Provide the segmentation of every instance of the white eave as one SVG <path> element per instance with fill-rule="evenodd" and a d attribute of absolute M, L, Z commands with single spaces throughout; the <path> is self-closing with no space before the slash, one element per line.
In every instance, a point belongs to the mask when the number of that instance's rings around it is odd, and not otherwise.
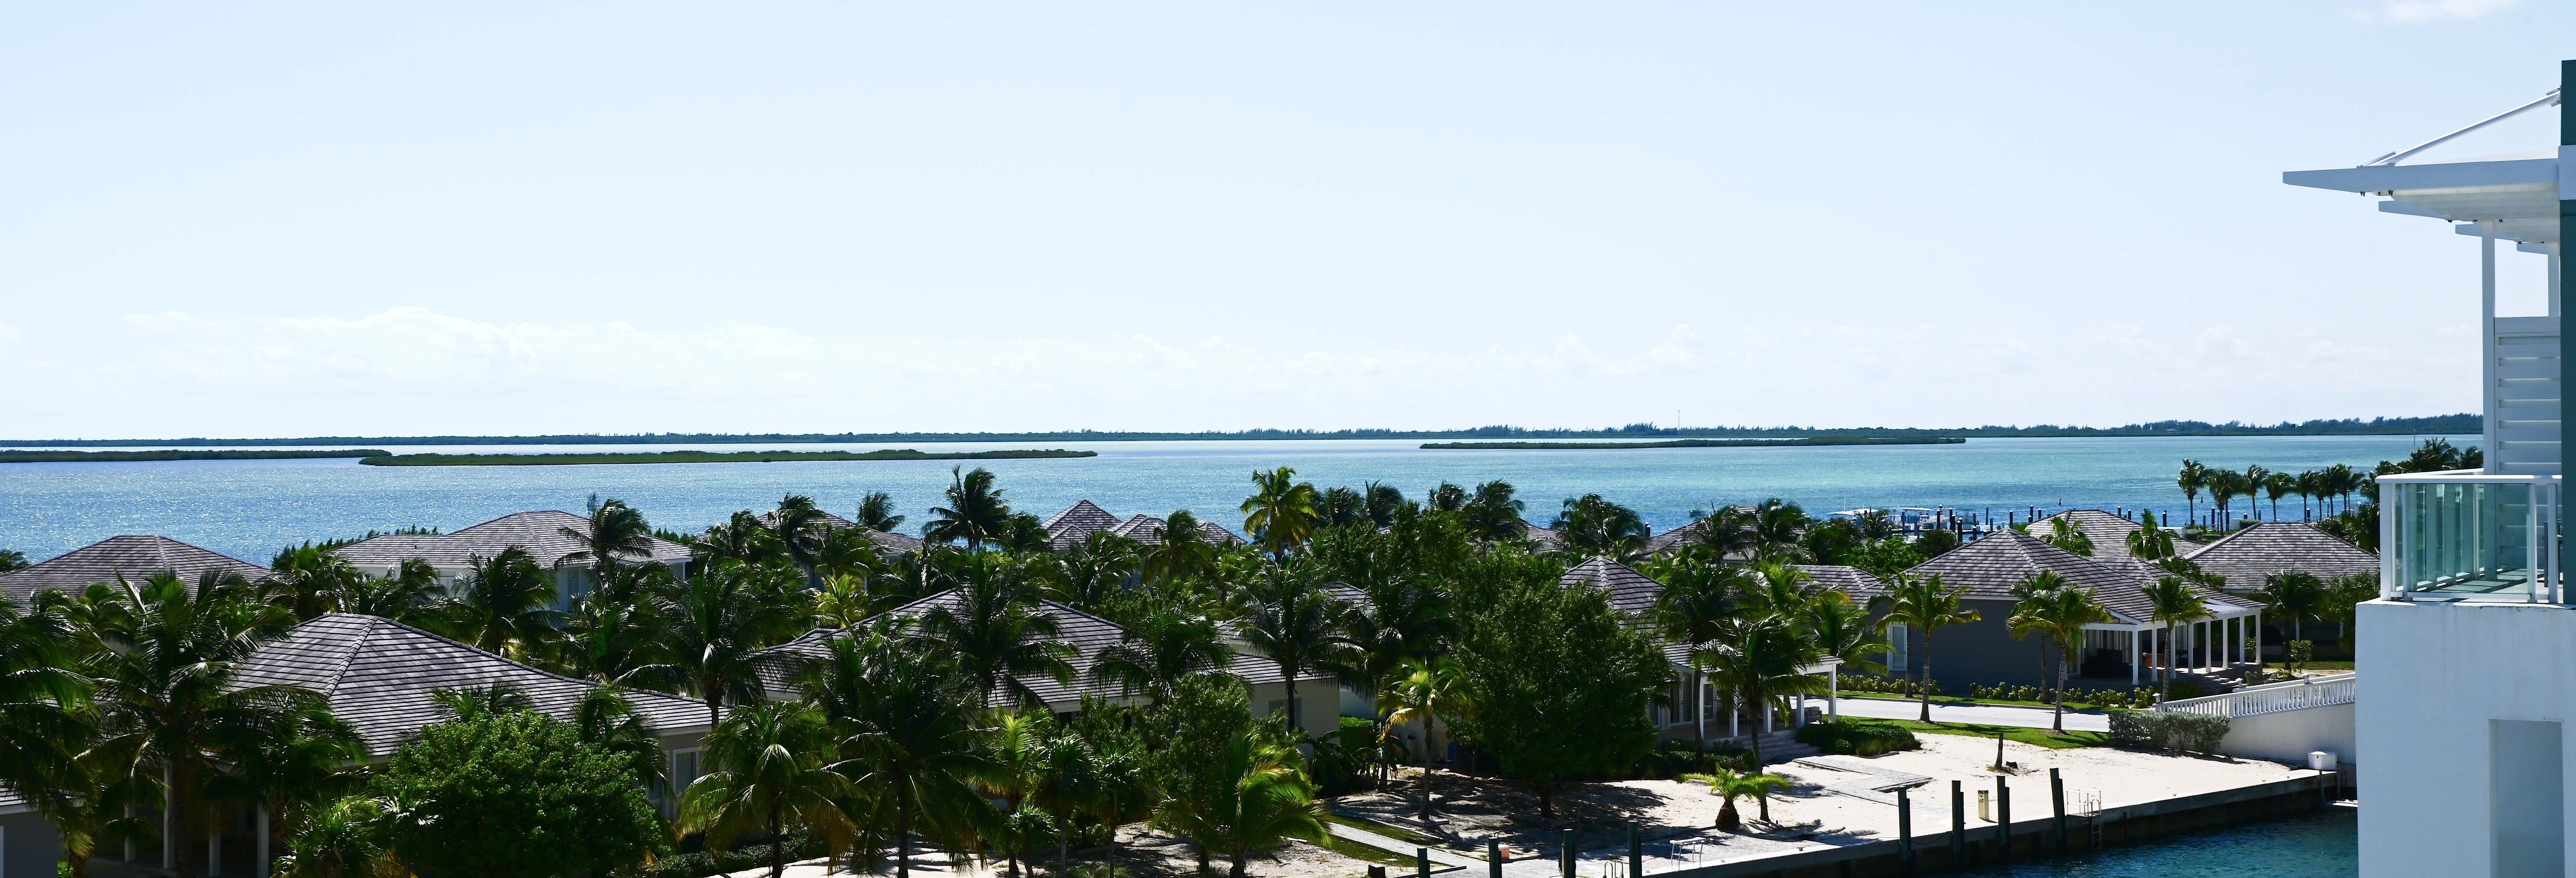
<path fill-rule="evenodd" d="M 2576 199 L 2576 194 L 2567 191 L 2576 180 L 2565 180 L 2560 170 L 2576 158 L 2576 148 L 2564 147 L 2557 150 L 2480 159 L 2406 165 L 2386 165 L 2285 172 L 2284 184 L 2384 196 L 2380 211 L 2472 224 L 2458 227 L 2459 234 L 2480 235 L 2479 222 L 2492 223 L 2498 238 L 2538 247 L 2560 241 L 2559 216 L 2561 198 Z"/>

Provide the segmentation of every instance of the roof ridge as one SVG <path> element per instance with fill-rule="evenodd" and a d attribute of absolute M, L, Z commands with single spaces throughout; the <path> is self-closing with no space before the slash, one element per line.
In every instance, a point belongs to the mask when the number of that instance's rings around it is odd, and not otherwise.
<path fill-rule="evenodd" d="M 326 699 L 334 697 L 356 655 L 373 635 L 376 627 L 376 622 L 389 620 L 363 614 L 350 614 L 356 615 L 365 620 L 358 636 L 353 639 L 349 648 L 343 651 L 336 665 L 328 674 L 329 687 L 320 694 Z"/>

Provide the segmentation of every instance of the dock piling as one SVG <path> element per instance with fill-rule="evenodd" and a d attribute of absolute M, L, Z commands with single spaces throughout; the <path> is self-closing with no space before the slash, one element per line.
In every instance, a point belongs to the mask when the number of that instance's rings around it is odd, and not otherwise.
<path fill-rule="evenodd" d="M 2054 819 L 2057 853 L 2062 856 L 2067 852 L 2068 838 L 2065 791 L 2060 769 L 2050 768 L 2050 778 L 2054 811 Z"/>
<path fill-rule="evenodd" d="M 1901 875 L 1905 878 L 1913 878 L 1917 868 L 1912 835 L 1910 798 L 1907 789 L 1901 788 L 1896 791 L 1898 799 L 1899 819 L 1899 864 Z"/>
<path fill-rule="evenodd" d="M 1431 872 L 1430 861 L 1427 854 L 1427 848 L 1417 847 L 1416 855 L 1417 865 L 1417 878 L 1430 878 Z"/>
<path fill-rule="evenodd" d="M 1627 827 L 1628 857 L 1627 862 L 1629 878 L 1643 878 L 1642 860 L 1642 844 L 1640 824 L 1632 820 Z"/>
<path fill-rule="evenodd" d="M 1576 878 L 1576 831 L 1570 829 L 1563 832 L 1560 855 L 1561 859 L 1560 869 L 1562 878 Z"/>
<path fill-rule="evenodd" d="M 1961 867 L 1967 860 L 1965 826 L 1965 800 L 1961 782 L 1954 780 L 1951 784 L 1951 812 L 1953 819 L 1953 826 L 1950 835 L 1950 867 L 1954 869 Z"/>
<path fill-rule="evenodd" d="M 2011 824 L 2009 790 L 2005 777 L 1999 774 L 1996 779 L 1997 783 L 1997 795 L 1998 819 L 1996 829 L 1996 836 L 1998 843 L 1999 864 L 2009 864 L 2011 860 Z"/>
<path fill-rule="evenodd" d="M 1504 853 L 1498 840 L 1489 839 L 1488 846 L 1489 878 L 1503 878 L 1503 871 L 1507 854 Z"/>

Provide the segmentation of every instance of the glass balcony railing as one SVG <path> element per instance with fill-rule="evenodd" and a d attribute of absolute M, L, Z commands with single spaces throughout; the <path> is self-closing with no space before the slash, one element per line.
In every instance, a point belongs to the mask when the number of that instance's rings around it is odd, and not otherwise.
<path fill-rule="evenodd" d="M 2561 482 L 2556 476 L 2508 475 L 2455 471 L 2381 476 L 2378 480 L 2382 496 L 2382 588 L 2384 597 L 2424 600 L 2561 603 L 2566 599 L 2560 583 L 2558 524 Z"/>

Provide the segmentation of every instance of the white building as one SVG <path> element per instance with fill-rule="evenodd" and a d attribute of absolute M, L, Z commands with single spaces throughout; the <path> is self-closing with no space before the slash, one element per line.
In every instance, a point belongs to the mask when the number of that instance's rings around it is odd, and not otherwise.
<path fill-rule="evenodd" d="M 2560 91 L 2453 134 L 2357 167 L 2286 173 L 2288 184 L 2381 196 L 2380 211 L 2445 221 L 2480 245 L 2486 467 L 2480 470 L 2382 477 L 2381 595 L 2358 612 L 2357 765 L 2366 803 L 2359 809 L 2361 874 L 2365 878 L 2409 876 L 2562 876 L 2569 873 L 2571 766 L 2567 723 L 2576 717 L 2576 618 L 2558 573 L 2561 476 L 2561 279 L 2563 218 L 2576 212 L 2576 118 L 2562 114 L 2560 146 L 2522 154 L 2453 161 L 2417 160 L 2417 154 L 2506 117 L 2557 107 Z M 2498 314 L 2495 264 L 2499 257 L 2547 259 L 2546 314 Z M 2576 61 L 2567 61 L 2561 79 L 2576 80 Z"/>

